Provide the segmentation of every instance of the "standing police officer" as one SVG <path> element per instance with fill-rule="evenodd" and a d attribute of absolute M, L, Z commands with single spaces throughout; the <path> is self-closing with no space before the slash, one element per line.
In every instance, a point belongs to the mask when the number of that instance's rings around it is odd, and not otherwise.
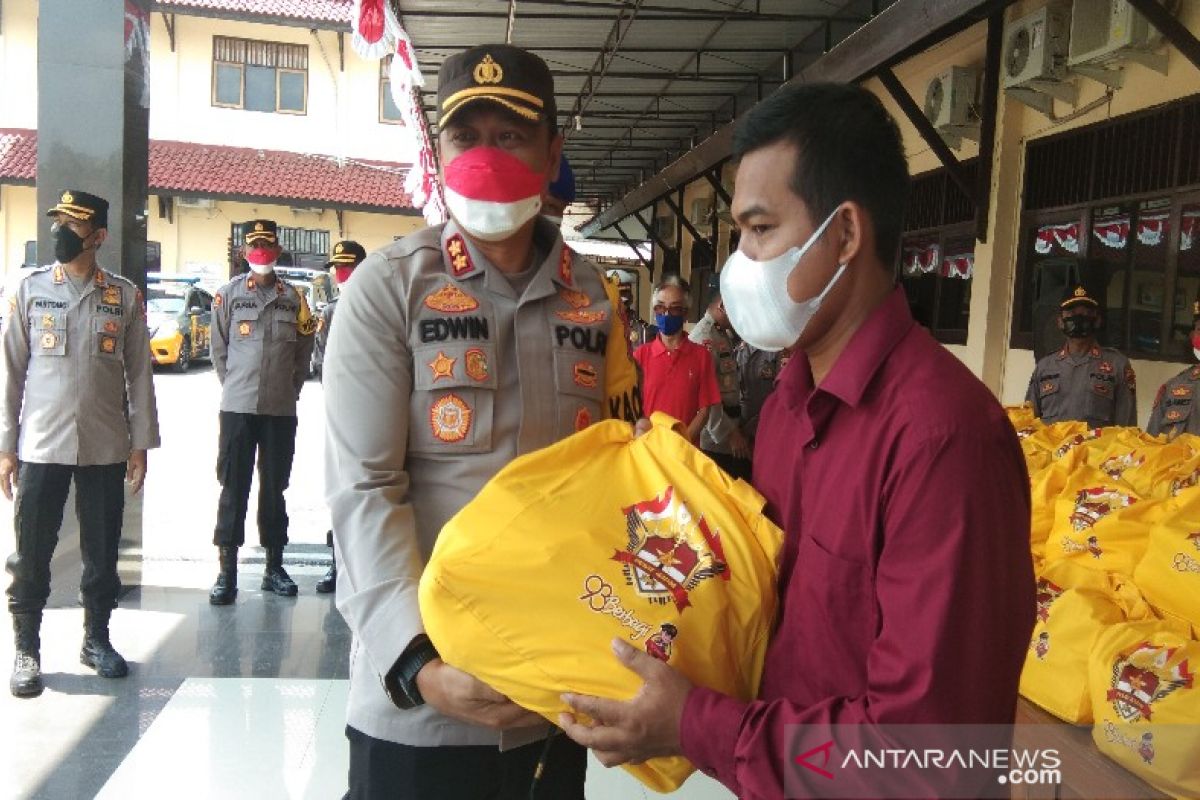
<path fill-rule="evenodd" d="M 232 604 L 237 594 L 237 552 L 245 538 L 245 518 L 256 454 L 259 474 L 258 523 L 260 542 L 266 551 L 266 567 L 261 588 L 283 596 L 296 596 L 297 587 L 282 566 L 283 549 L 287 542 L 288 519 L 283 493 L 288 484 L 295 449 L 297 400 L 307 376 L 316 325 L 303 293 L 276 275 L 273 268 L 282 251 L 278 244 L 276 222 L 258 219 L 246 224 L 245 255 L 251 269 L 219 289 L 213 300 L 212 362 L 222 387 L 217 475 L 222 487 L 213 542 L 219 548 L 220 572 L 209 596 L 210 604 Z"/>
<path fill-rule="evenodd" d="M 1200 415 L 1193 410 L 1200 390 L 1200 365 L 1193 365 L 1183 371 L 1160 387 L 1147 426 L 1147 432 L 1153 435 L 1166 434 L 1170 440 L 1182 433 L 1200 434 Z M 1195 359 L 1200 362 L 1200 297 L 1193 303 L 1193 325 L 1190 337 L 1190 342 Z"/>
<path fill-rule="evenodd" d="M 342 240 L 335 245 L 333 255 L 325 267 L 334 269 L 335 278 L 339 287 L 344 287 L 352 275 L 354 270 L 366 257 L 365 249 L 354 240 Z M 325 352 L 338 298 L 334 297 L 323 309 L 315 337 L 314 366 L 318 376 L 322 375 Z M 315 588 L 318 593 L 330 593 L 335 591 L 337 577 L 336 554 L 334 547 L 332 529 L 327 534 L 327 543 L 331 550 L 331 562 L 326 574 L 318 581 Z"/>
<path fill-rule="evenodd" d="M 636 371 L 628 355 L 616 287 L 565 245 L 557 227 L 539 216 L 542 193 L 558 171 L 562 140 L 557 131 L 553 78 L 541 58 L 511 45 L 485 45 L 446 58 L 438 79 L 439 145 L 446 198 L 453 221 L 412 234 L 367 257 L 340 300 L 325 371 L 327 487 L 339 560 L 338 606 L 353 632 L 347 733 L 350 744 L 349 797 L 526 798 L 536 775 L 538 797 L 582 798 L 586 756 L 563 736 L 543 743 L 550 726 L 482 683 L 442 661 L 423 629 L 416 588 L 442 525 L 514 457 L 551 444 L 600 419 L 640 417 Z M 530 744 L 499 750 L 520 728 L 537 730 Z"/>
<path fill-rule="evenodd" d="M 127 675 L 127 663 L 109 642 L 109 619 L 120 589 L 117 560 L 124 510 L 124 479 L 135 493 L 141 490 L 146 472 L 146 450 L 159 446 L 158 422 L 142 296 L 133 282 L 99 268 L 95 255 L 107 236 L 107 201 L 92 194 L 69 189 L 46 214 L 53 218 L 56 263 L 26 277 L 12 299 L 3 334 L 4 407 L 0 423 L 0 490 L 11 501 L 13 479 L 18 480 L 15 513 L 16 552 L 6 562 L 12 579 L 7 596 L 16 636 L 16 657 L 9 690 L 18 697 L 37 696 L 44 690 L 40 670 L 40 622 L 50 591 L 50 569 L 71 481 L 75 482 L 83 572 L 79 594 L 85 610 L 81 662 L 108 679 Z"/>
<path fill-rule="evenodd" d="M 1058 325 L 1068 339 L 1059 351 L 1043 357 L 1036 365 L 1027 390 L 1026 400 L 1032 403 L 1035 414 L 1047 424 L 1069 420 L 1084 420 L 1091 428 L 1136 425 L 1136 381 L 1134 371 L 1127 358 L 1115 349 L 1099 346 L 1095 337 L 1100 325 L 1099 304 L 1081 285 L 1065 294 L 1060 306 Z"/>
<path fill-rule="evenodd" d="M 740 382 L 731 325 L 718 291 L 712 298 L 704 316 L 698 321 L 689 334 L 691 341 L 706 347 L 712 356 L 722 403 L 710 408 L 708 419 L 700 434 L 700 448 L 723 469 L 735 478 L 750 479 L 751 468 L 749 443 L 740 426 Z"/>

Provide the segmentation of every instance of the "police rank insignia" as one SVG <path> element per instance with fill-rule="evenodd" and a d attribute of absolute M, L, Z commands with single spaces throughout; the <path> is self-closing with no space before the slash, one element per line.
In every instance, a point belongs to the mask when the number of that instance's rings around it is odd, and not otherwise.
<path fill-rule="evenodd" d="M 447 394 L 433 403 L 430 410 L 430 426 L 434 437 L 443 442 L 452 443 L 460 442 L 466 438 L 470 430 L 473 412 L 464 400 L 455 394 Z"/>
<path fill-rule="evenodd" d="M 602 322 L 607 319 L 607 312 L 602 310 L 590 311 L 583 309 L 575 309 L 568 311 L 563 310 L 555 312 L 558 317 L 564 320 L 580 324 L 591 324 Z"/>
<path fill-rule="evenodd" d="M 470 348 L 464 353 L 465 363 L 465 371 L 468 377 L 474 381 L 479 382 L 484 382 L 488 380 L 489 376 L 489 366 L 485 352 L 479 348 Z"/>
<path fill-rule="evenodd" d="M 640 595 L 656 605 L 672 602 L 680 613 L 690 606 L 689 593 L 703 581 L 719 575 L 728 582 L 730 575 L 718 533 L 711 531 L 704 516 L 695 517 L 669 485 L 660 496 L 623 509 L 627 524 L 627 544 L 624 551 L 616 551 L 611 559 L 623 563 L 626 578 Z"/>
<path fill-rule="evenodd" d="M 573 369 L 573 380 L 575 384 L 585 388 L 596 388 L 598 381 L 598 375 L 594 365 L 587 361 L 579 361 L 574 364 Z"/>
<path fill-rule="evenodd" d="M 447 240 L 446 249 L 452 270 L 452 274 L 457 278 L 473 271 L 474 267 L 467 249 L 465 241 L 461 235 L 455 234 Z"/>
<path fill-rule="evenodd" d="M 238 326 L 238 332 L 240 336 L 247 337 L 251 335 L 252 331 L 252 324 L 248 321 L 241 321 Z"/>
<path fill-rule="evenodd" d="M 572 252 L 568 246 L 564 244 L 560 257 L 559 272 L 559 277 L 562 282 L 568 285 L 572 285 Z"/>
<path fill-rule="evenodd" d="M 447 313 L 458 313 L 475 310 L 480 306 L 478 300 L 452 284 L 447 285 L 426 297 L 422 303 L 430 309 Z"/>
<path fill-rule="evenodd" d="M 112 336 L 104 335 L 100 337 L 100 350 L 108 355 L 116 352 L 116 339 Z"/>
<path fill-rule="evenodd" d="M 56 325 L 56 320 L 53 314 L 42 314 L 41 321 L 41 327 L 44 329 L 53 329 Z"/>
<path fill-rule="evenodd" d="M 119 305 L 121 301 L 120 289 L 115 286 L 108 286 L 104 288 L 102 295 L 102 302 L 109 305 Z"/>
<path fill-rule="evenodd" d="M 52 332 L 47 332 L 42 335 L 40 342 L 43 349 L 52 349 L 56 347 L 58 343 L 58 338 L 56 334 Z"/>
<path fill-rule="evenodd" d="M 432 379 L 435 382 L 443 378 L 453 378 L 454 370 L 454 366 L 457 360 L 449 357 L 443 352 L 439 351 L 436 358 L 431 362 L 428 365 L 432 371 Z"/>
<path fill-rule="evenodd" d="M 563 288 L 559 288 L 558 292 L 561 298 L 566 302 L 574 309 L 580 309 L 591 305 L 591 298 L 584 292 Z"/>

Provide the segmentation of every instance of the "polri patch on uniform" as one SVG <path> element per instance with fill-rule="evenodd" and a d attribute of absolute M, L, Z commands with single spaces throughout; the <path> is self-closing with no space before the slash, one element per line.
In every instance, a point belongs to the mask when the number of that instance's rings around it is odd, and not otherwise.
<path fill-rule="evenodd" d="M 102 293 L 102 303 L 110 305 L 117 305 L 121 303 L 120 287 L 112 286 L 106 286 Z"/>
<path fill-rule="evenodd" d="M 243 321 L 239 323 L 238 330 L 239 335 L 246 338 L 252 334 L 253 327 L 251 322 L 247 321 Z"/>
<path fill-rule="evenodd" d="M 109 320 L 104 323 L 103 327 L 105 333 L 112 334 L 117 333 L 119 328 L 118 324 L 115 321 Z"/>
<path fill-rule="evenodd" d="M 568 311 L 563 310 L 555 312 L 558 317 L 564 320 L 579 324 L 591 324 L 602 322 L 607 319 L 607 312 L 600 310 L 594 311 L 590 311 L 582 309 L 576 309 Z"/>
<path fill-rule="evenodd" d="M 563 288 L 559 288 L 558 292 L 561 298 L 566 302 L 574 309 L 580 309 L 590 306 L 592 302 L 590 297 L 586 293 L 575 290 Z"/>
<path fill-rule="evenodd" d="M 438 311 L 448 313 L 460 313 L 474 310 L 479 307 L 479 301 L 458 287 L 451 284 L 447 285 L 426 297 L 423 302 L 426 307 Z"/>
<path fill-rule="evenodd" d="M 1184 418 L 1185 414 L 1177 409 L 1170 409 L 1166 411 L 1165 417 L 1168 422 L 1176 422 Z"/>
<path fill-rule="evenodd" d="M 470 348 L 464 353 L 465 363 L 465 372 L 470 379 L 477 382 L 484 382 L 488 380 L 490 373 L 486 353 L 480 348 Z"/>
<path fill-rule="evenodd" d="M 58 338 L 56 334 L 52 332 L 47 332 L 42 335 L 40 342 L 43 349 L 52 349 L 56 347 L 58 343 Z"/>
<path fill-rule="evenodd" d="M 432 371 L 432 380 L 435 382 L 443 378 L 453 378 L 454 372 L 454 366 L 457 359 L 448 357 L 444 352 L 439 351 L 436 358 L 427 364 Z"/>
<path fill-rule="evenodd" d="M 592 417 L 590 411 L 585 407 L 580 407 L 577 411 L 575 417 L 575 428 L 576 432 L 581 431 L 588 427 L 592 421 Z"/>
<path fill-rule="evenodd" d="M 52 329 L 56 327 L 56 320 L 53 314 L 43 314 L 41 318 L 41 327 L 44 329 Z"/>
<path fill-rule="evenodd" d="M 430 425 L 434 437 L 443 442 L 454 443 L 464 440 L 469 433 L 472 421 L 473 411 L 463 399 L 455 394 L 447 394 L 433 403 L 430 412 Z"/>
<path fill-rule="evenodd" d="M 560 257 L 559 272 L 560 281 L 568 285 L 572 285 L 573 281 L 572 270 L 572 252 L 568 246 L 564 243 Z"/>
<path fill-rule="evenodd" d="M 578 361 L 573 366 L 573 380 L 575 384 L 585 388 L 596 388 L 598 381 L 598 374 L 593 364 L 587 361 Z"/>
<path fill-rule="evenodd" d="M 100 349 L 103 353 L 112 354 L 116 352 L 116 338 L 109 335 L 102 335 L 100 338 Z"/>
<path fill-rule="evenodd" d="M 473 271 L 474 267 L 464 239 L 460 234 L 455 234 L 448 239 L 446 244 L 447 254 L 452 270 L 452 274 L 457 278 Z"/>

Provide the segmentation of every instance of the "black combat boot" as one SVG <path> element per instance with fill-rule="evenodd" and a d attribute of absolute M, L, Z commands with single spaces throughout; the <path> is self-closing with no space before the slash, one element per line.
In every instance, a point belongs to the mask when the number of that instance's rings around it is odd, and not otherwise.
<path fill-rule="evenodd" d="M 266 552 L 266 568 L 261 585 L 261 589 L 283 596 L 295 596 L 298 592 L 297 586 L 284 569 L 282 564 L 283 552 L 283 547 L 267 547 Z"/>
<path fill-rule="evenodd" d="M 97 674 L 106 678 L 117 678 L 124 677 L 129 673 L 126 661 L 112 646 L 109 639 L 109 620 L 111 613 L 111 608 L 104 609 L 85 609 L 84 625 L 85 635 L 80 655 L 81 663 L 96 670 Z"/>
<path fill-rule="evenodd" d="M 13 619 L 15 642 L 15 656 L 12 675 L 10 679 L 10 692 L 17 697 L 35 697 L 41 694 L 44 688 L 40 670 L 40 633 L 41 613 L 15 613 Z"/>
<path fill-rule="evenodd" d="M 219 546 L 220 572 L 209 594 L 209 603 L 215 605 L 227 605 L 234 603 L 237 593 L 237 572 L 238 546 Z"/>
<path fill-rule="evenodd" d="M 331 551 L 331 563 L 326 573 L 317 583 L 315 588 L 318 593 L 331 593 L 336 590 L 337 572 L 336 555 L 332 548 L 332 530 L 327 534 L 327 538 Z"/>

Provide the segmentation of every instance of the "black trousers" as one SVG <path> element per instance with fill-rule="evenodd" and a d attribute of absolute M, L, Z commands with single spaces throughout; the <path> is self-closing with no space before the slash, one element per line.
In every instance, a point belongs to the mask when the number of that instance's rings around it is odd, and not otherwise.
<path fill-rule="evenodd" d="M 80 547 L 83 565 L 80 593 L 85 608 L 112 609 L 121 588 L 117 570 L 118 546 L 122 528 L 126 463 L 90 466 L 32 463 L 21 463 L 19 470 L 15 515 L 16 552 L 7 559 L 6 568 L 13 578 L 7 591 L 10 613 L 40 613 L 45 606 L 50 593 L 50 566 L 57 544 L 72 477 L 76 487 L 76 512 L 80 529 Z"/>
<path fill-rule="evenodd" d="M 347 725 L 346 734 L 350 744 L 349 790 L 344 800 L 527 800 L 545 742 L 537 742 L 503 752 L 492 746 L 414 747 L 375 739 Z M 551 741 L 543 773 L 532 796 L 549 800 L 582 800 L 587 762 L 585 749 L 560 734 Z"/>
<path fill-rule="evenodd" d="M 256 457 L 259 477 L 258 522 L 260 544 L 265 547 L 284 547 L 287 543 L 288 518 L 283 494 L 289 483 L 294 454 L 297 423 L 297 417 L 248 414 L 221 411 L 219 417 L 220 426 L 217 477 L 222 487 L 219 502 L 213 543 L 218 546 L 242 546 L 245 542 L 245 520 Z"/>

